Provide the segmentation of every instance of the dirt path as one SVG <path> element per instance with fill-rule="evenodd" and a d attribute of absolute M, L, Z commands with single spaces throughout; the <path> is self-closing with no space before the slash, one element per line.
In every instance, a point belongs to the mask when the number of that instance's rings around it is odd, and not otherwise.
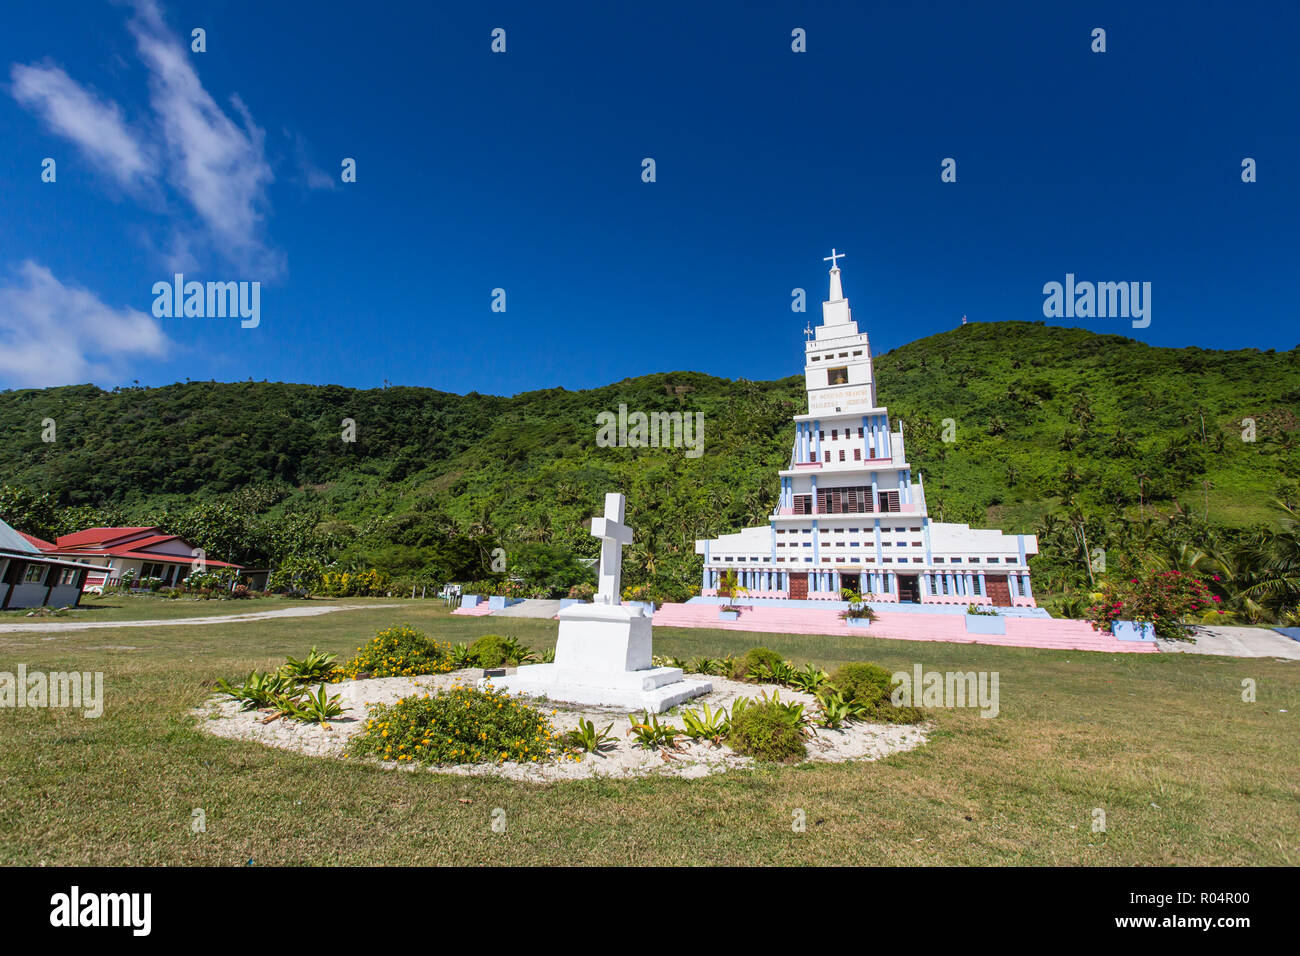
<path fill-rule="evenodd" d="M 408 605 L 309 605 L 265 611 L 226 615 L 218 614 L 209 616 L 185 618 L 131 621 L 101 621 L 67 622 L 59 618 L 57 623 L 48 619 L 38 622 L 11 622 L 0 621 L 0 633 L 61 632 L 102 628 L 150 627 L 228 623 L 241 623 L 270 619 L 312 617 L 339 611 L 384 608 L 397 608 L 409 606 Z"/>

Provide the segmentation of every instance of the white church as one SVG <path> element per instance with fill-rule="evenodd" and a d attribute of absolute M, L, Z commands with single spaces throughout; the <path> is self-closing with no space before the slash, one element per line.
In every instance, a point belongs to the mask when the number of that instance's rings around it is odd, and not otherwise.
<path fill-rule="evenodd" d="M 717 596 L 722 579 L 733 570 L 751 598 L 794 601 L 841 600 L 840 588 L 854 588 L 871 602 L 1035 607 L 1027 557 L 1038 552 L 1036 537 L 932 521 L 927 514 L 923 483 L 906 458 L 902 421 L 893 432 L 887 408 L 878 404 L 868 334 L 859 330 L 842 290 L 839 254 L 832 249 L 829 297 L 822 305 L 822 321 L 804 347 L 807 413 L 795 416 L 795 436 L 788 466 L 779 472 L 781 494 L 767 525 L 696 542 L 696 552 L 703 556 L 702 596 Z"/>

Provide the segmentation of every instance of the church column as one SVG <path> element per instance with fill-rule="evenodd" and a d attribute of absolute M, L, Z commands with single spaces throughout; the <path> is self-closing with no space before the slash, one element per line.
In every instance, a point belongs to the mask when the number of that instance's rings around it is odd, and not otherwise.
<path fill-rule="evenodd" d="M 1034 600 L 1030 586 L 1030 576 L 1027 572 L 1022 575 L 1022 584 L 1023 596 L 1030 600 Z"/>
<path fill-rule="evenodd" d="M 863 415 L 861 420 L 863 436 L 862 440 L 863 444 L 863 458 L 866 460 L 871 458 L 869 445 L 870 439 L 869 421 L 867 416 Z"/>
<path fill-rule="evenodd" d="M 820 422 L 814 421 L 812 425 L 814 433 L 815 445 L 815 460 L 820 462 L 822 458 L 821 450 Z"/>
<path fill-rule="evenodd" d="M 710 572 L 707 567 L 703 569 L 702 576 L 702 589 L 708 589 L 710 586 Z"/>

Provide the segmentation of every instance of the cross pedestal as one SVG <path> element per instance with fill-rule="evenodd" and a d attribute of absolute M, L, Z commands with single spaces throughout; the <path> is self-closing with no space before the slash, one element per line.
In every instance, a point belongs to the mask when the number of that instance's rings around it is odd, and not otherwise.
<path fill-rule="evenodd" d="M 599 578 L 600 588 L 592 604 L 572 605 L 559 611 L 559 630 L 554 663 L 518 667 L 515 674 L 493 680 L 494 688 L 557 701 L 660 713 L 684 701 L 713 691 L 710 681 L 686 680 L 680 668 L 652 667 L 652 621 L 640 605 L 622 605 L 619 594 L 622 547 L 632 541 L 632 531 L 623 524 L 625 500 L 623 494 L 606 494 L 605 516 L 593 519 L 592 535 L 603 539 Z"/>

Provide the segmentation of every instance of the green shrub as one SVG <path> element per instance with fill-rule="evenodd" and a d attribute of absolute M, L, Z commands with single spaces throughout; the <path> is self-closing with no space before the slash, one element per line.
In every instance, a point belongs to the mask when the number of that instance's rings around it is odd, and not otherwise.
<path fill-rule="evenodd" d="M 390 705 L 378 705 L 372 708 L 364 730 L 350 741 L 345 755 L 358 756 L 372 755 L 381 759 L 434 765 L 541 761 L 557 759 L 578 759 L 562 745 L 547 716 L 503 692 L 458 686 L 432 695 L 406 697 Z"/>
<path fill-rule="evenodd" d="M 764 761 L 790 763 L 804 758 L 807 751 L 799 721 L 785 708 L 774 702 L 750 703 L 739 710 L 733 706 L 727 743 L 735 752 Z"/>
<path fill-rule="evenodd" d="M 761 665 L 769 670 L 783 663 L 781 656 L 776 652 L 764 647 L 755 647 L 746 652 L 742 657 L 733 661 L 731 668 L 731 678 L 738 680 L 744 680 L 749 678 L 750 672 Z"/>
<path fill-rule="evenodd" d="M 510 662 L 511 653 L 516 642 L 509 638 L 494 634 L 488 634 L 481 637 L 470 644 L 468 650 L 470 659 L 478 666 L 484 668 L 495 668 L 500 667 Z"/>
<path fill-rule="evenodd" d="M 853 719 L 881 723 L 915 723 L 924 719 L 924 712 L 915 707 L 895 707 L 891 700 L 893 684 L 891 672 L 876 664 L 868 662 L 856 662 L 840 666 L 831 677 L 828 686 L 834 691 L 840 692 L 849 705 Z"/>
<path fill-rule="evenodd" d="M 919 723 L 925 719 L 925 712 L 914 706 L 892 706 L 887 699 L 884 703 L 877 706 L 867 719 L 876 723 L 901 724 Z"/>
<path fill-rule="evenodd" d="M 888 705 L 893 683 L 891 673 L 879 665 L 868 662 L 856 662 L 843 665 L 834 672 L 830 679 L 830 684 L 842 693 L 846 699 L 861 706 L 874 709 L 882 700 Z"/>
<path fill-rule="evenodd" d="M 368 643 L 357 649 L 357 655 L 350 661 L 340 667 L 337 676 L 345 678 L 410 676 L 445 673 L 454 669 L 450 658 L 451 648 L 448 643 L 431 640 L 422 632 L 407 625 L 399 625 L 382 630 Z"/>

